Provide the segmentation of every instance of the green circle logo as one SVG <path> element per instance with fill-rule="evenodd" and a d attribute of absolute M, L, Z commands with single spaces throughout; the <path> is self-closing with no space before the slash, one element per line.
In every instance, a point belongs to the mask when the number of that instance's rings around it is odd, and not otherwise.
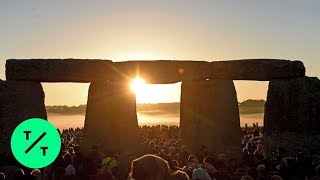
<path fill-rule="evenodd" d="M 41 168 L 45 167 L 49 165 L 56 159 L 59 154 L 61 146 L 61 139 L 58 131 L 54 125 L 47 121 L 43 119 L 37 118 L 31 118 L 20 123 L 15 129 L 12 135 L 11 140 L 11 149 L 17 161 L 23 165 L 30 168 Z"/>

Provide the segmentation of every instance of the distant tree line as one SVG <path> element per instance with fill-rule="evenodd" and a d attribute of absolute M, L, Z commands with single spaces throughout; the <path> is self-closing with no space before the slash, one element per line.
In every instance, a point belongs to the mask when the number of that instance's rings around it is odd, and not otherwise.
<path fill-rule="evenodd" d="M 240 114 L 249 114 L 264 113 L 264 109 L 265 103 L 267 101 L 260 99 L 262 100 L 256 100 L 251 99 L 244 101 L 240 103 L 239 104 L 239 108 Z"/>
<path fill-rule="evenodd" d="M 264 106 L 266 101 L 262 99 L 261 100 L 257 100 L 249 99 L 247 100 L 246 100 L 242 102 L 239 103 L 239 107 L 259 107 Z"/>
<path fill-rule="evenodd" d="M 168 103 L 148 104 L 137 104 L 137 111 L 141 112 L 154 111 L 158 111 L 160 110 L 164 112 L 171 113 L 179 113 L 180 111 L 180 102 L 176 102 L 172 103 Z M 265 100 L 256 100 L 250 99 L 239 103 L 239 110 L 241 114 L 249 114 L 262 113 L 264 112 L 264 108 Z M 69 114 L 85 114 L 86 109 L 86 105 L 72 106 L 60 105 L 57 105 L 53 106 L 46 106 L 46 109 L 48 113 Z"/>
<path fill-rule="evenodd" d="M 84 114 L 86 110 L 86 105 L 72 106 L 60 105 L 57 105 L 53 106 L 46 106 L 47 113 L 51 113 L 64 114 Z"/>

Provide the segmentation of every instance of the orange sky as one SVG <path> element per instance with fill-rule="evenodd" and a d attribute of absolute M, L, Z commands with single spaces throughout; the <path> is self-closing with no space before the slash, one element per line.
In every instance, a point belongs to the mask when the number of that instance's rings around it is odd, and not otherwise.
<path fill-rule="evenodd" d="M 219 60 L 250 58 L 275 58 L 296 60 L 302 60 L 307 68 L 307 75 L 319 77 L 320 27 L 320 16 L 319 1 L 305 2 L 294 0 L 289 2 L 269 1 L 262 2 L 244 1 L 231 3 L 224 1 L 182 1 L 166 0 L 153 2 L 144 0 L 132 1 L 128 0 L 118 1 L 64 1 L 46 2 L 38 0 L 31 0 L 27 2 L 4 1 L 0 3 L 0 78 L 4 80 L 4 60 L 11 58 L 94 58 L 111 59 L 115 61 L 164 59 L 171 60 L 177 59 L 214 61 Z M 54 83 L 56 84 L 44 84 L 47 105 L 77 105 L 86 103 L 88 84 Z M 248 99 L 265 99 L 268 82 L 259 82 L 235 81 L 239 102 Z M 154 85 L 148 88 L 158 88 L 157 94 L 152 94 L 152 90 L 148 95 L 154 99 L 149 102 L 165 102 L 180 101 L 180 85 Z"/>

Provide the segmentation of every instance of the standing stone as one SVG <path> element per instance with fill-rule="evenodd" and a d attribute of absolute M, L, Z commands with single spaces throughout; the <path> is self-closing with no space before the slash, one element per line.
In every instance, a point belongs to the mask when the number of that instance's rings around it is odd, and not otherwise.
<path fill-rule="evenodd" d="M 184 142 L 194 152 L 199 150 L 201 145 L 205 145 L 208 146 L 210 151 L 218 153 L 226 153 L 232 155 L 236 155 L 235 153 L 240 151 L 240 121 L 236 91 L 233 82 L 230 80 L 206 80 L 204 81 L 193 82 L 189 81 L 182 83 L 181 93 L 180 120 L 181 135 Z"/>
<path fill-rule="evenodd" d="M 265 105 L 265 109 L 264 126 L 265 132 L 264 136 L 265 140 L 265 147 L 269 156 L 270 156 L 273 150 L 278 146 L 282 147 L 291 152 L 296 153 L 300 151 L 310 153 L 311 151 L 320 149 L 320 82 L 318 78 L 312 77 L 303 77 L 301 78 L 277 80 L 270 81 L 266 104 Z"/>
<path fill-rule="evenodd" d="M 91 83 L 89 89 L 88 98 L 85 121 L 83 138 L 81 146 L 81 150 L 86 154 L 88 153 L 93 145 L 96 145 L 104 150 L 118 150 L 131 151 L 138 143 L 138 138 L 139 128 L 136 113 L 136 99 L 135 94 L 131 92 L 127 83 Z"/>
<path fill-rule="evenodd" d="M 44 103 L 44 92 L 42 87 L 40 83 L 30 82 L 3 81 L 2 81 L 0 81 L 0 143 L 0 154 L 1 154 L 10 150 L 10 144 L 11 136 L 15 128 L 23 121 L 30 118 L 40 118 L 47 119 L 46 109 Z"/>

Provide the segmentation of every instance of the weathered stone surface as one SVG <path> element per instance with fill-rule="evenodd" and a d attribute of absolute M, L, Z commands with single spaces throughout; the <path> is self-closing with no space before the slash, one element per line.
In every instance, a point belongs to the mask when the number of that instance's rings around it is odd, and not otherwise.
<path fill-rule="evenodd" d="M 81 146 L 81 150 L 86 154 L 94 144 L 101 148 L 109 150 L 120 150 L 129 151 L 134 149 L 134 147 L 138 145 L 138 132 L 139 130 L 136 113 L 136 99 L 134 94 L 129 89 L 128 84 L 114 83 L 91 83 L 89 88 L 88 99 L 84 129 L 84 134 Z"/>
<path fill-rule="evenodd" d="M 236 152 L 240 152 L 240 122 L 237 97 L 234 85 L 231 80 L 203 80 L 205 81 L 189 82 L 182 82 L 181 90 L 180 119 L 180 123 L 181 135 L 184 142 L 192 151 L 198 151 L 201 145 L 207 145 L 212 152 L 221 153 L 234 154 Z"/>
<path fill-rule="evenodd" d="M 112 61 L 106 60 L 92 60 L 70 59 L 26 59 L 20 60 L 12 59 L 6 61 L 6 80 L 21 80 L 43 82 L 83 82 L 106 81 L 108 77 L 114 73 L 112 69 Z"/>
<path fill-rule="evenodd" d="M 160 84 L 175 83 L 180 81 L 191 80 L 221 79 L 240 80 L 268 80 L 284 78 L 300 77 L 305 75 L 305 68 L 302 62 L 298 61 L 279 60 L 269 59 L 256 59 L 228 61 L 215 61 L 210 63 L 203 61 L 172 61 L 168 60 L 150 61 L 133 61 L 117 62 L 113 63 L 107 60 L 52 59 L 13 60 L 7 60 L 6 67 L 6 76 L 8 80 L 22 80 L 44 82 L 77 82 L 114 81 L 129 81 L 137 76 L 142 76 L 149 84 Z"/>
<path fill-rule="evenodd" d="M 305 68 L 302 62 L 300 61 L 279 60 L 273 59 L 249 59 L 247 60 L 241 60 L 219 61 L 214 61 L 210 63 L 212 74 L 214 79 L 220 79 L 243 80 L 251 80 L 268 81 L 274 79 L 288 78 L 305 76 Z"/>
<path fill-rule="evenodd" d="M 184 80 L 204 80 L 210 78 L 210 71 L 209 62 L 201 61 L 182 61 L 159 60 L 155 61 L 133 61 L 115 62 L 114 66 L 117 72 L 119 72 L 117 76 L 113 80 L 121 80 L 123 79 L 130 80 L 137 76 L 143 77 L 147 83 L 154 84 L 164 84 L 175 83 Z"/>
<path fill-rule="evenodd" d="M 315 149 L 320 149 L 320 82 L 318 78 L 302 77 L 303 78 L 298 78 L 283 80 L 274 80 L 270 81 L 266 105 L 265 106 L 264 128 L 265 130 L 265 146 L 269 155 L 278 146 L 284 147 L 286 149 L 295 153 L 299 151 L 304 151 L 309 152 Z"/>
<path fill-rule="evenodd" d="M 175 83 L 184 80 L 191 80 L 206 79 L 210 77 L 210 71 L 209 62 L 199 61 L 169 61 L 165 60 L 155 61 L 135 61 L 117 62 L 113 63 L 107 60 L 90 60 L 68 59 L 44 59 L 18 60 L 13 59 L 7 60 L 6 67 L 6 76 L 8 80 L 23 80 L 43 82 L 79 82 L 112 81 L 129 81 L 140 75 L 142 77 L 149 83 L 154 84 L 158 84 Z"/>
<path fill-rule="evenodd" d="M 12 133 L 18 124 L 27 119 L 32 118 L 40 118 L 47 119 L 47 117 L 44 102 L 44 93 L 42 87 L 40 83 L 30 82 L 3 81 L 2 81 L 0 81 L 0 143 L 0 154 L 9 150 L 10 150 L 10 142 Z"/>

